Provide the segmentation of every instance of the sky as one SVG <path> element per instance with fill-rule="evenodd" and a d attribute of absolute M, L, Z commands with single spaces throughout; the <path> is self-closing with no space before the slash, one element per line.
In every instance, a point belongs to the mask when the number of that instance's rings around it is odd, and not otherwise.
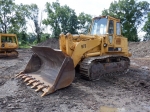
<path fill-rule="evenodd" d="M 110 8 L 109 7 L 111 2 L 115 1 L 113 0 L 59 0 L 60 5 L 66 5 L 73 9 L 74 9 L 77 14 L 77 15 L 82 12 L 84 12 L 84 13 L 92 15 L 93 17 L 95 16 L 99 16 L 101 14 L 102 10 Z M 33 3 L 38 5 L 41 10 L 44 10 L 45 8 L 45 6 L 46 2 L 53 3 L 51 2 L 56 2 L 56 0 L 16 0 L 14 1 L 18 4 L 22 3 L 25 4 L 31 4 Z M 139 1 L 146 1 L 150 3 L 150 0 L 136 0 Z M 144 32 L 140 32 L 139 35 L 143 35 L 145 34 Z M 115 0 L 117 1 L 119 0 Z"/>
<path fill-rule="evenodd" d="M 98 16 L 100 15 L 102 10 L 105 8 L 105 9 L 109 8 L 110 3 L 114 0 L 103 0 L 105 1 L 101 0 L 59 0 L 60 5 L 65 5 L 65 4 L 69 6 L 70 8 L 74 9 L 77 14 L 81 13 L 82 12 L 87 13 L 85 14 L 89 14 L 93 16 Z M 15 3 L 21 4 L 19 3 L 28 4 L 34 3 L 36 4 L 41 8 L 39 9 L 44 9 L 44 7 L 46 3 L 47 2 L 51 3 L 57 1 L 55 0 L 14 0 L 17 2 Z"/>
<path fill-rule="evenodd" d="M 110 4 L 113 0 L 107 0 L 103 1 L 99 0 L 59 0 L 60 5 L 66 5 L 70 7 L 71 9 L 75 10 L 75 11 L 77 15 L 81 13 L 81 12 L 85 12 L 84 13 L 92 15 L 93 17 L 98 16 L 100 15 L 103 9 L 108 9 Z M 45 8 L 45 6 L 46 2 L 53 3 L 51 2 L 56 2 L 56 0 L 15 0 L 15 3 L 20 4 L 20 3 L 27 4 L 31 4 L 33 3 L 38 5 L 39 9 L 44 10 Z M 28 21 L 28 25 L 27 23 L 28 28 L 27 32 L 34 32 L 34 25 L 32 21 Z M 50 29 L 48 26 L 44 31 L 46 33 L 48 33 Z M 46 14 L 42 14 L 42 17 L 43 19 L 46 18 L 47 15 Z M 40 15 L 39 17 L 41 17 Z"/>
<path fill-rule="evenodd" d="M 102 10 L 104 9 L 108 9 L 110 5 L 110 3 L 114 1 L 114 0 L 62 0 L 58 0 L 61 6 L 62 5 L 67 5 L 71 8 L 74 9 L 77 14 L 81 13 L 82 12 L 95 16 L 99 16 L 100 15 Z M 55 0 L 15 0 L 15 2 L 19 4 L 21 3 L 25 4 L 29 4 L 33 3 L 38 5 L 40 9 L 44 9 L 45 7 L 46 2 L 47 2 L 51 3 L 57 1 Z M 150 0 L 136 0 L 139 1 L 146 1 L 150 3 Z M 117 0 L 115 0 L 115 1 L 119 1 Z"/>

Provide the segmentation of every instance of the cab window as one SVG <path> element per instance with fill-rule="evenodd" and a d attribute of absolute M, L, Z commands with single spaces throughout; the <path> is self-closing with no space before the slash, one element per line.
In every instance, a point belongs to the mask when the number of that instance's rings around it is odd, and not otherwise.
<path fill-rule="evenodd" d="M 91 35 L 101 35 L 106 34 L 107 18 L 96 18 L 93 23 L 92 30 L 91 31 Z"/>
<path fill-rule="evenodd" d="M 113 34 L 114 32 L 114 24 L 113 20 L 110 20 L 109 23 L 109 27 L 108 32 L 109 34 Z"/>
<path fill-rule="evenodd" d="M 121 31 L 120 24 L 118 21 L 116 24 L 116 33 L 117 35 L 121 35 Z"/>

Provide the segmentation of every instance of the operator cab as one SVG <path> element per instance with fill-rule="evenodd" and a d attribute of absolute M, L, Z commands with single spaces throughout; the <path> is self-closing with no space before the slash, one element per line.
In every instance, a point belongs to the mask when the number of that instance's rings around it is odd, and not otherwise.
<path fill-rule="evenodd" d="M 107 18 L 103 18 L 97 17 L 98 18 L 94 18 L 93 23 L 92 30 L 91 31 L 91 35 L 102 35 L 106 34 L 107 20 L 108 22 Z"/>
<path fill-rule="evenodd" d="M 120 20 L 118 19 L 112 18 L 114 17 L 107 16 L 103 16 L 101 17 L 97 17 L 93 18 L 93 24 L 92 25 L 90 34 L 93 35 L 101 35 L 110 34 L 114 34 L 121 35 L 121 29 Z M 115 29 L 115 27 L 115 23 L 116 25 L 116 33 L 115 31 L 114 27 Z"/>
<path fill-rule="evenodd" d="M 107 35 L 109 39 L 109 43 L 112 44 L 113 44 L 113 41 L 116 35 L 119 36 L 121 36 L 121 29 L 120 20 L 109 16 L 100 16 L 102 17 L 97 17 L 93 18 L 93 25 L 92 23 L 90 34 L 92 35 L 96 35 L 100 36 Z"/>
<path fill-rule="evenodd" d="M 18 43 L 16 35 L 10 34 L 0 34 L 0 49 L 14 49 L 18 47 Z"/>

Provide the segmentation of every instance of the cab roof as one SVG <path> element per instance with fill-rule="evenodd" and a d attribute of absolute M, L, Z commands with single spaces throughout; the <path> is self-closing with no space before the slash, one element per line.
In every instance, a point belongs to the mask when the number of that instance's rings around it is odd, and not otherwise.
<path fill-rule="evenodd" d="M 109 16 L 102 16 L 94 17 L 93 20 L 96 19 L 103 18 L 107 18 L 112 20 L 116 20 L 116 21 L 120 22 L 120 19 L 118 19 L 108 15 Z"/>

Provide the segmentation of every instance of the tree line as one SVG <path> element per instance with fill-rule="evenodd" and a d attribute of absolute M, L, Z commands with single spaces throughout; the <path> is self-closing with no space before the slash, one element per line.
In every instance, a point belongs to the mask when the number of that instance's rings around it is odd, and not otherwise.
<path fill-rule="evenodd" d="M 15 0 L 1 0 L 0 3 L 0 32 L 3 33 L 14 33 L 18 35 L 19 41 L 23 44 L 27 44 L 38 43 L 50 37 L 58 38 L 59 34 L 62 32 L 66 33 L 69 32 L 73 34 L 78 34 L 82 33 L 86 34 L 90 25 L 92 21 L 92 16 L 83 12 L 77 15 L 74 9 L 73 9 L 66 5 L 61 5 L 58 1 L 50 3 L 48 1 L 45 5 L 45 11 L 40 13 L 39 15 L 40 11 L 39 7 L 35 4 L 25 5 L 27 4 L 19 4 L 19 5 L 15 3 Z M 108 15 L 121 19 L 122 27 L 122 35 L 123 35 L 128 38 L 129 41 L 139 41 L 138 35 L 139 31 L 138 32 L 139 29 L 147 33 L 144 37 L 146 39 L 150 38 L 150 3 L 143 1 L 138 2 L 135 0 L 118 0 L 120 1 L 115 1 L 111 3 L 109 8 L 104 10 L 98 14 L 97 15 L 101 14 L 102 15 Z M 27 26 L 30 26 L 29 22 L 30 20 L 33 24 L 33 32 L 29 33 L 27 33 Z M 48 33 L 44 33 L 44 28 L 49 28 L 50 34 Z M 43 19 L 42 17 L 42 13 L 46 13 L 47 17 Z M 38 16 L 40 15 L 41 17 Z M 140 26 L 145 26 L 143 27 Z"/>

